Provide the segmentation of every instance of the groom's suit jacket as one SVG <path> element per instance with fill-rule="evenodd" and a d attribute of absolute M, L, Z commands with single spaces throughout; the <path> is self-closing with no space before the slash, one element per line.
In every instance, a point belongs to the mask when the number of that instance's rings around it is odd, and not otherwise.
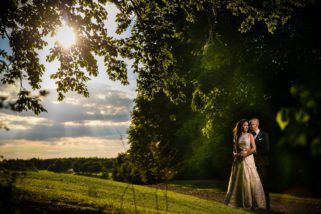
<path fill-rule="evenodd" d="M 254 153 L 256 166 L 259 167 L 261 167 L 268 166 L 270 161 L 269 162 L 270 145 L 269 140 L 268 133 L 265 132 L 260 130 L 255 139 L 256 147 L 256 152 Z"/>

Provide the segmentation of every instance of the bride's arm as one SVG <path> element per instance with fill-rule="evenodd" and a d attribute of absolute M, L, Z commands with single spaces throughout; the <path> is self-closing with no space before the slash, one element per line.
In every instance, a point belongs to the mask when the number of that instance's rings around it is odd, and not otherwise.
<path fill-rule="evenodd" d="M 233 155 L 234 157 L 238 155 L 237 151 L 236 142 L 235 144 L 235 139 L 233 139 Z"/>
<path fill-rule="evenodd" d="M 245 157 L 246 157 L 256 152 L 256 146 L 254 138 L 252 134 L 250 134 L 250 140 L 251 148 L 248 150 L 247 150 L 246 154 L 242 155 Z"/>
<path fill-rule="evenodd" d="M 236 157 L 240 157 L 241 156 L 238 152 L 237 148 L 236 139 L 233 139 L 233 156 Z"/>

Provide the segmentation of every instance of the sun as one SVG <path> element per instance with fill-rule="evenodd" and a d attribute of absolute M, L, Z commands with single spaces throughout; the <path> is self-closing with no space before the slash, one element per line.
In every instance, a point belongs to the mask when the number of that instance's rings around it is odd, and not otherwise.
<path fill-rule="evenodd" d="M 57 34 L 55 38 L 56 41 L 65 48 L 68 48 L 75 44 L 76 41 L 75 34 L 72 28 L 65 24 L 62 25 L 64 26 L 59 27 L 57 31 Z"/>

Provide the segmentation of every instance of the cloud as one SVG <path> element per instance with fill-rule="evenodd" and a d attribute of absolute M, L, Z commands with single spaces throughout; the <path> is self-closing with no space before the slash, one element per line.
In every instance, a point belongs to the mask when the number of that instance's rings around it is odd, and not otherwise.
<path fill-rule="evenodd" d="M 130 121 L 117 122 L 111 121 L 93 120 L 83 120 L 85 121 L 69 122 L 65 122 L 64 125 L 67 126 L 128 126 L 130 125 Z"/>
<path fill-rule="evenodd" d="M 57 94 L 54 90 L 50 90 L 50 94 L 43 99 L 42 103 L 48 111 L 48 113 L 41 113 L 40 116 L 36 116 L 31 112 L 27 112 L 15 113 L 1 109 L 0 118 L 10 129 L 10 131 L 0 130 L 0 139 L 9 139 L 13 140 L 18 139 L 43 140 L 51 138 L 74 137 L 90 136 L 95 137 L 103 137 L 107 136 L 111 138 L 118 138 L 120 132 L 123 138 L 127 137 L 127 130 L 130 124 L 130 115 L 133 105 L 133 100 L 124 92 L 110 89 L 107 84 L 95 84 L 90 86 L 93 93 L 88 99 L 75 93 L 68 93 L 66 99 L 61 102 L 56 102 L 56 98 Z"/>
<path fill-rule="evenodd" d="M 123 141 L 123 142 L 119 139 L 113 139 L 106 137 L 95 137 L 86 136 L 82 137 L 73 137 L 55 138 L 44 140 L 30 140 L 26 139 L 12 140 L 0 140 L 1 155 L 4 155 L 5 158 L 20 158 L 27 159 L 35 157 L 42 158 L 52 158 L 75 157 L 108 157 L 106 158 L 116 157 L 118 153 L 123 152 L 128 149 L 127 141 Z"/>
<path fill-rule="evenodd" d="M 70 97 L 66 97 L 64 100 L 64 103 L 69 105 L 76 106 L 81 104 L 80 101 L 80 99 L 78 99 Z M 52 103 L 55 104 L 59 105 L 61 102 L 57 101 L 58 100 L 53 100 Z"/>
<path fill-rule="evenodd" d="M 115 139 L 120 137 L 120 134 L 125 140 L 127 137 L 127 132 L 128 126 L 108 126 L 110 127 L 102 126 L 71 126 L 55 125 L 51 127 L 41 126 L 34 126 L 32 130 L 9 130 L 11 131 L 0 130 L 0 140 L 15 140 L 19 139 L 38 140 L 46 140 L 52 138 L 73 137 L 77 138 L 78 137 L 88 136 L 97 137 L 106 137 Z"/>
<path fill-rule="evenodd" d="M 4 122 L 10 129 L 21 130 L 31 130 L 34 125 L 51 126 L 53 125 L 53 121 L 47 119 L 42 117 L 28 116 L 24 116 L 16 114 L 15 115 L 11 114 L 8 114 L 0 112 L 0 121 L 4 121 Z"/>
<path fill-rule="evenodd" d="M 122 91 L 113 90 L 109 88 L 107 84 L 96 83 L 98 84 L 90 85 L 90 91 L 91 96 L 88 98 L 82 96 L 75 93 L 68 93 L 65 100 L 61 102 L 56 102 L 56 92 L 52 89 L 50 95 L 44 101 L 44 105 L 48 112 L 48 117 L 50 118 L 55 117 L 55 120 L 62 122 L 78 121 L 87 120 L 101 120 L 124 121 L 128 121 L 130 118 L 130 112 L 133 106 L 133 99 L 129 97 L 127 93 Z"/>
<path fill-rule="evenodd" d="M 19 89 L 18 84 L 11 84 L 9 85 L 5 84 L 1 84 L 0 87 L 0 97 L 4 97 L 8 98 L 5 100 L 10 102 L 13 101 L 15 101 L 17 99 L 17 95 L 19 91 Z"/>
<path fill-rule="evenodd" d="M 93 119 L 93 116 L 89 117 L 85 115 L 113 116 L 124 114 L 128 115 L 132 107 L 132 101 L 125 92 L 118 91 L 112 90 L 105 90 L 103 94 L 102 91 L 97 92 L 96 90 L 93 90 L 93 96 L 88 98 L 75 94 L 68 94 L 63 102 L 59 102 L 52 97 L 48 98 L 48 102 L 51 102 L 45 104 L 48 109 L 52 108 L 56 109 L 63 106 L 63 109 L 72 114 L 80 113 L 88 119 Z M 55 92 L 51 93 L 55 95 Z M 63 118 L 67 119 L 66 117 Z"/>

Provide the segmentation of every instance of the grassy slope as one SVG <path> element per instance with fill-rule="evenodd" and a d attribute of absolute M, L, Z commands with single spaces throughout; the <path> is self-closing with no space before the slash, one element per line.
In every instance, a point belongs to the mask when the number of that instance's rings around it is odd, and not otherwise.
<path fill-rule="evenodd" d="M 184 188 L 190 189 L 201 190 L 217 193 L 221 193 L 223 192 L 225 193 L 227 189 L 227 183 L 217 181 L 213 180 L 179 180 L 177 181 L 171 181 L 169 184 L 170 186 Z"/>
<path fill-rule="evenodd" d="M 62 206 L 89 209 L 85 207 L 96 209 L 107 210 L 120 209 L 121 205 L 121 198 L 127 184 L 113 181 L 67 174 L 60 174 L 43 171 L 38 172 L 28 172 L 27 176 L 16 186 L 20 189 L 32 194 L 32 200 L 38 203 L 49 204 L 54 204 Z M 168 209 L 169 213 L 245 213 L 245 211 L 228 207 L 223 204 L 177 193 L 168 191 L 167 195 L 168 199 Z M 158 210 L 165 212 L 166 208 L 165 192 L 161 190 L 156 191 L 156 189 L 147 187 L 134 185 L 137 210 L 141 213 L 152 213 L 157 212 L 156 194 L 157 194 Z M 134 195 L 131 186 L 127 190 L 124 198 L 123 207 L 125 213 L 135 212 L 134 199 Z"/>

